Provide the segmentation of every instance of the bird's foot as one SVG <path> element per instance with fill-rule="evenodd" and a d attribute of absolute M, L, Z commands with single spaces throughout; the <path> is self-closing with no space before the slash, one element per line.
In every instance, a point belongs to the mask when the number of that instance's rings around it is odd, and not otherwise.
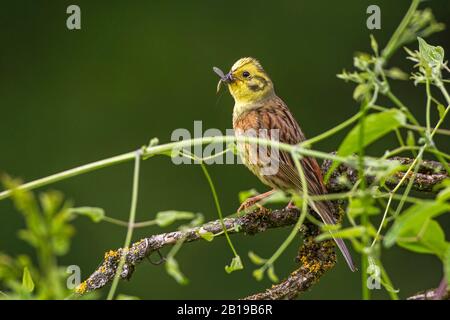
<path fill-rule="evenodd" d="M 297 208 L 294 203 L 293 200 L 290 200 L 286 207 L 285 208 L 286 210 L 297 209 Z"/>
<path fill-rule="evenodd" d="M 276 191 L 274 190 L 270 190 L 270 191 L 251 197 L 245 200 L 240 206 L 237 211 L 238 213 L 242 211 L 246 211 L 247 209 L 256 205 L 257 206 L 260 208 L 264 208 L 262 205 L 258 204 L 258 202 L 269 196 Z"/>
<path fill-rule="evenodd" d="M 262 199 L 258 199 L 257 196 L 256 197 L 252 197 L 245 200 L 239 207 L 237 211 L 239 213 L 243 211 L 247 211 L 247 209 L 252 207 L 254 206 L 263 207 L 259 204 L 257 203 Z"/>

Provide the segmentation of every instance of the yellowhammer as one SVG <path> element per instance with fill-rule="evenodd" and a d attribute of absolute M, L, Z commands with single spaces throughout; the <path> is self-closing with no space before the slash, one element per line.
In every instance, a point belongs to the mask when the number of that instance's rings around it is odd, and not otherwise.
<path fill-rule="evenodd" d="M 279 142 L 295 145 L 306 139 L 295 119 L 284 102 L 275 93 L 273 83 L 258 61 L 253 58 L 248 57 L 239 59 L 232 67 L 230 72 L 225 74 L 218 68 L 213 69 L 221 78 L 218 89 L 221 83 L 227 84 L 230 92 L 235 101 L 233 113 L 233 126 L 236 135 L 248 135 L 249 131 L 257 137 L 269 138 L 276 132 Z M 273 193 L 276 188 L 291 193 L 303 190 L 300 177 L 290 153 L 280 150 L 275 160 L 277 171 L 268 173 L 263 171 L 267 164 L 267 159 L 273 160 L 270 154 L 270 148 L 263 152 L 259 149 L 247 143 L 243 144 L 238 144 L 238 150 L 245 165 L 265 184 L 271 186 L 272 190 L 249 199 L 240 206 L 239 210 L 252 205 Z M 321 195 L 327 193 L 323 180 L 321 170 L 315 158 L 305 157 L 301 161 L 301 163 L 306 180 L 308 193 L 312 195 Z M 325 224 L 335 224 L 332 204 L 327 201 L 309 201 L 309 206 L 318 214 Z M 351 256 L 342 239 L 334 238 L 351 270 L 355 270 Z M 261 160 L 264 153 L 265 161 Z"/>

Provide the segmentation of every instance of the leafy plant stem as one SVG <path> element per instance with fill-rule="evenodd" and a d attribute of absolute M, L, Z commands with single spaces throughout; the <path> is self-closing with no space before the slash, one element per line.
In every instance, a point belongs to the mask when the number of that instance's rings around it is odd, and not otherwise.
<path fill-rule="evenodd" d="M 390 91 L 389 90 L 386 94 L 386 95 L 399 109 L 400 110 L 405 113 L 409 121 L 415 125 L 420 127 L 420 124 L 414 116 L 406 106 Z"/>
<path fill-rule="evenodd" d="M 302 189 L 301 193 L 302 199 L 302 207 L 300 216 L 289 235 L 288 236 L 276 251 L 265 263 L 261 268 L 265 270 L 271 266 L 273 266 L 274 262 L 277 260 L 290 244 L 298 233 L 300 228 L 304 221 L 308 212 L 308 199 L 307 181 L 304 172 L 297 155 L 293 152 L 291 155 L 293 159 L 299 173 L 301 179 L 302 185 Z"/>
<path fill-rule="evenodd" d="M 413 0 L 407 12 L 398 27 L 395 31 L 382 53 L 382 58 L 385 60 L 389 59 L 401 43 L 400 44 L 400 39 L 405 31 L 417 8 L 421 0 Z"/>
<path fill-rule="evenodd" d="M 235 257 L 239 256 L 230 238 L 226 227 L 223 220 L 223 216 L 220 204 L 216 190 L 214 184 L 208 171 L 206 167 L 203 162 L 200 162 L 202 170 L 207 180 L 213 195 L 214 200 L 216 208 L 224 234 L 229 245 Z"/>
<path fill-rule="evenodd" d="M 299 145 L 311 145 L 327 138 L 333 135 L 347 127 L 356 121 L 361 117 L 362 113 L 358 112 L 353 116 L 345 121 L 334 127 L 328 130 L 323 133 L 318 135 L 303 142 Z"/>
<path fill-rule="evenodd" d="M 145 147 L 143 150 L 143 156 L 148 157 L 160 154 L 177 149 L 181 149 L 185 147 L 211 143 L 230 142 L 240 142 L 255 143 L 263 145 L 276 147 L 284 151 L 290 152 L 295 151 L 304 156 L 309 156 L 321 159 L 329 159 L 349 164 L 353 163 L 346 158 L 334 155 L 324 152 L 313 150 L 300 146 L 296 146 L 268 139 L 253 137 L 215 136 L 213 137 L 203 137 L 173 142 L 160 145 Z M 45 186 L 77 176 L 115 165 L 133 160 L 135 156 L 135 151 L 127 153 L 98 161 L 87 164 L 64 171 L 29 182 L 16 187 L 17 190 L 31 190 Z M 12 190 L 0 191 L 0 201 L 8 198 L 12 195 Z"/>
<path fill-rule="evenodd" d="M 391 288 L 386 288 L 386 290 L 388 293 L 392 301 L 393 300 L 399 300 L 399 297 L 397 293 L 394 289 L 393 283 L 392 282 L 388 274 L 381 261 L 382 260 L 376 259 L 375 258 L 376 263 L 380 268 L 381 272 L 381 276 L 382 280 Z"/>
<path fill-rule="evenodd" d="M 388 200 L 382 219 L 378 228 L 377 233 L 370 247 L 373 247 L 376 243 L 380 234 L 382 228 L 392 201 L 394 195 L 402 185 L 412 170 L 420 160 L 421 159 L 426 146 L 424 144 L 419 151 L 418 155 L 411 164 L 401 179 L 397 184 L 392 190 L 390 193 Z"/>
<path fill-rule="evenodd" d="M 431 139 L 431 122 L 430 118 L 431 110 L 431 100 L 430 81 L 428 77 L 426 79 L 426 91 L 427 95 L 426 110 L 426 132 L 427 136 Z"/>
<path fill-rule="evenodd" d="M 141 149 L 135 152 L 135 161 L 133 179 L 132 194 L 130 211 L 128 224 L 128 228 L 120 261 L 118 266 L 109 292 L 107 297 L 108 301 L 113 299 L 116 291 L 126 256 L 126 249 L 129 248 L 131 242 L 133 231 L 133 226 L 135 221 L 137 204 L 139 187 L 139 182 L 140 162 L 142 153 Z"/>
<path fill-rule="evenodd" d="M 107 222 L 120 226 L 128 227 L 129 226 L 129 222 L 107 216 L 104 216 L 102 220 L 106 222 Z M 145 227 L 157 225 L 157 224 L 156 220 L 147 220 L 149 221 L 137 222 L 132 225 L 134 229 L 139 228 L 143 228 Z"/>
<path fill-rule="evenodd" d="M 360 187 L 363 192 L 366 188 L 366 183 L 364 175 L 364 143 L 365 117 L 367 113 L 368 106 L 374 103 L 366 102 L 361 105 L 361 110 L 362 116 L 359 122 L 359 126 L 358 153 L 358 175 L 360 183 Z M 367 286 L 368 272 L 368 258 L 367 254 L 363 253 L 361 261 L 362 277 L 362 298 L 366 300 L 370 299 L 370 292 Z M 365 210 L 361 217 L 361 224 L 367 228 L 369 223 L 368 218 L 367 212 Z M 363 244 L 367 246 L 368 240 L 368 235 L 364 234 L 362 237 Z M 373 102 L 377 100 L 372 99 Z"/>

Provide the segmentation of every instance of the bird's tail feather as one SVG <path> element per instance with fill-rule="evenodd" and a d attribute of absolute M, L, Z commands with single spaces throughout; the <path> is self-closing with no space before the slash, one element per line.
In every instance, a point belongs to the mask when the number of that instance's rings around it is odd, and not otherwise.
<path fill-rule="evenodd" d="M 326 202 L 311 202 L 310 205 L 317 213 L 325 224 L 335 224 L 336 222 L 334 218 L 331 210 L 329 206 Z M 344 242 L 341 238 L 335 238 L 330 230 L 333 238 L 352 272 L 357 270 L 354 264 L 350 253 L 347 247 Z"/>

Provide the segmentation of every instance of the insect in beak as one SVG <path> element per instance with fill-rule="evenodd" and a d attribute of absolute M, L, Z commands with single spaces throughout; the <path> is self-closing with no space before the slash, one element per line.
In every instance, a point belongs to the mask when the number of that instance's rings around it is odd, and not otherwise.
<path fill-rule="evenodd" d="M 217 93 L 220 90 L 222 82 L 229 84 L 230 83 L 233 81 L 233 76 L 232 78 L 231 72 L 225 75 L 222 70 L 216 67 L 213 67 L 213 71 L 220 77 L 220 79 L 217 86 Z"/>

